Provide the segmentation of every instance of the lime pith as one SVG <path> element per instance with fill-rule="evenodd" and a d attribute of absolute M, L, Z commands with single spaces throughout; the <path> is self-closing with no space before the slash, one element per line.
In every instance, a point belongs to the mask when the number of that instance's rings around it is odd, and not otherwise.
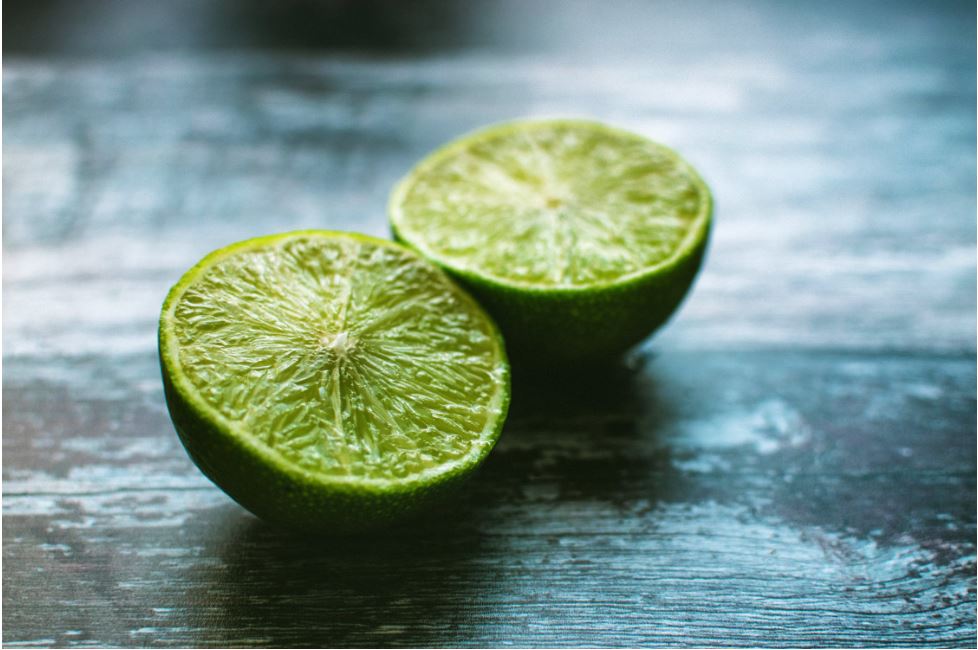
<path fill-rule="evenodd" d="M 712 197 L 697 172 L 670 149 L 634 134 L 593 122 L 573 120 L 526 120 L 491 127 L 450 143 L 424 159 L 395 188 L 388 211 L 395 236 L 447 270 L 469 288 L 496 318 L 511 348 L 550 358 L 595 360 L 623 351 L 662 324 L 681 302 L 701 264 L 712 220 Z"/>
<path fill-rule="evenodd" d="M 509 401 L 508 367 L 500 335 L 480 307 L 435 267 L 397 244 L 362 236 L 321 231 L 303 231 L 245 241 L 213 253 L 188 272 L 171 291 L 163 307 L 160 325 L 160 352 L 168 404 L 187 451 L 207 475 L 239 502 L 263 518 L 307 529 L 346 530 L 365 527 L 401 516 L 423 505 L 468 474 L 486 457 L 499 435 Z"/>

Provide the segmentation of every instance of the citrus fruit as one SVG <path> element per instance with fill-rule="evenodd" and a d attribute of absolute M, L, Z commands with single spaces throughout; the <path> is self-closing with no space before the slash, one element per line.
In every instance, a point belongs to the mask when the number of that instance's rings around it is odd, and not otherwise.
<path fill-rule="evenodd" d="M 671 149 L 640 136 L 589 120 L 524 120 L 490 127 L 450 143 L 422 160 L 394 189 L 388 209 L 393 235 L 439 265 L 465 285 L 496 318 L 512 355 L 572 361 L 601 361 L 624 351 L 663 324 L 683 300 L 701 264 L 712 221 L 712 197 L 698 173 Z"/>
<path fill-rule="evenodd" d="M 481 307 L 435 266 L 398 244 L 359 235 L 322 231 L 303 231 L 247 240 L 211 253 L 184 275 L 164 300 L 159 329 L 159 352 L 168 407 L 183 444 L 201 470 L 234 499 L 263 519 L 301 529 L 342 532 L 369 528 L 404 516 L 447 494 L 485 459 L 500 434 L 509 403 L 509 369 L 501 336 Z"/>

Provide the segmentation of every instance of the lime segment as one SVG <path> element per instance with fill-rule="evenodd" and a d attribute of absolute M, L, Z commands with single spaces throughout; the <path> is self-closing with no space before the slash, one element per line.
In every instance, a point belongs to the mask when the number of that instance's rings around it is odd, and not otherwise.
<path fill-rule="evenodd" d="M 293 478 L 329 501 L 331 486 L 422 493 L 427 484 L 474 467 L 484 458 L 498 437 L 508 401 L 508 368 L 499 334 L 480 307 L 435 267 L 397 244 L 353 235 L 311 231 L 251 240 L 214 253 L 189 272 L 171 292 L 161 316 L 161 357 L 172 395 L 190 426 L 181 436 L 207 438 L 209 452 L 202 462 L 216 482 L 249 507 L 248 485 L 222 485 L 222 466 L 236 461 L 231 449 L 245 449 L 288 482 Z M 228 458 L 220 457 L 221 441 L 227 442 Z M 314 521 L 319 515 L 313 506 L 305 516 Z"/>
<path fill-rule="evenodd" d="M 606 362 L 657 329 L 674 313 L 692 284 L 702 262 L 712 221 L 712 196 L 697 172 L 671 149 L 640 136 L 595 122 L 576 120 L 525 120 L 489 127 L 448 144 L 421 161 L 395 188 L 387 210 L 395 236 L 446 270 L 467 287 L 494 316 L 513 352 L 525 361 Z"/>

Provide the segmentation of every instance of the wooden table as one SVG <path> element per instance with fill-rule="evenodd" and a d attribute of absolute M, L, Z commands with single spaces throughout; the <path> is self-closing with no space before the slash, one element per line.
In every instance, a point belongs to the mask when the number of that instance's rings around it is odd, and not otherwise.
<path fill-rule="evenodd" d="M 217 44 L 170 42 L 134 17 L 131 31 L 79 11 L 52 46 L 33 13 L 5 56 L 3 87 L 3 641 L 5 646 L 974 646 L 976 639 L 975 9 L 973 3 L 812 3 L 528 4 L 493 2 L 477 5 L 330 4 L 312 16 L 338 47 L 283 50 L 278 23 L 247 2 L 257 45 L 250 47 L 241 29 Z M 670 143 L 697 166 L 716 192 L 717 222 L 708 260 L 693 293 L 668 327 L 611 370 L 583 377 L 516 377 L 512 413 L 498 448 L 452 514 L 441 513 L 364 540 L 300 539 L 270 528 L 243 511 L 199 473 L 182 450 L 165 410 L 155 350 L 156 319 L 164 293 L 185 269 L 213 248 L 251 236 L 299 228 L 349 229 L 385 235 L 385 199 L 395 180 L 429 149 L 471 128 L 519 115 L 592 115 Z M 163 27 L 190 39 L 198 22 L 178 15 Z M 302 13 L 287 18 L 304 39 Z"/>

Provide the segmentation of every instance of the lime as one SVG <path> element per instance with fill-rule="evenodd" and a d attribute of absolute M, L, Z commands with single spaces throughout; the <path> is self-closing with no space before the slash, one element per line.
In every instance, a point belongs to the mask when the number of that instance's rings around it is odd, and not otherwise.
<path fill-rule="evenodd" d="M 234 499 L 263 519 L 297 528 L 340 532 L 367 528 L 402 517 L 446 494 L 484 460 L 500 434 L 509 403 L 509 371 L 504 346 L 495 326 L 479 305 L 437 268 L 399 244 L 359 235 L 322 231 L 300 231 L 244 241 L 211 253 L 184 275 L 167 296 L 160 319 L 159 350 L 168 407 L 181 440 L 199 469 Z"/>
<path fill-rule="evenodd" d="M 470 289 L 496 319 L 512 353 L 546 359 L 598 361 L 616 355 L 647 336 L 668 319 L 685 296 L 701 264 L 711 225 L 713 204 L 709 190 L 695 170 L 672 150 L 635 134 L 586 120 L 526 120 L 490 127 L 450 143 L 422 160 L 395 188 L 389 204 L 389 216 L 395 237 L 434 261 Z"/>

